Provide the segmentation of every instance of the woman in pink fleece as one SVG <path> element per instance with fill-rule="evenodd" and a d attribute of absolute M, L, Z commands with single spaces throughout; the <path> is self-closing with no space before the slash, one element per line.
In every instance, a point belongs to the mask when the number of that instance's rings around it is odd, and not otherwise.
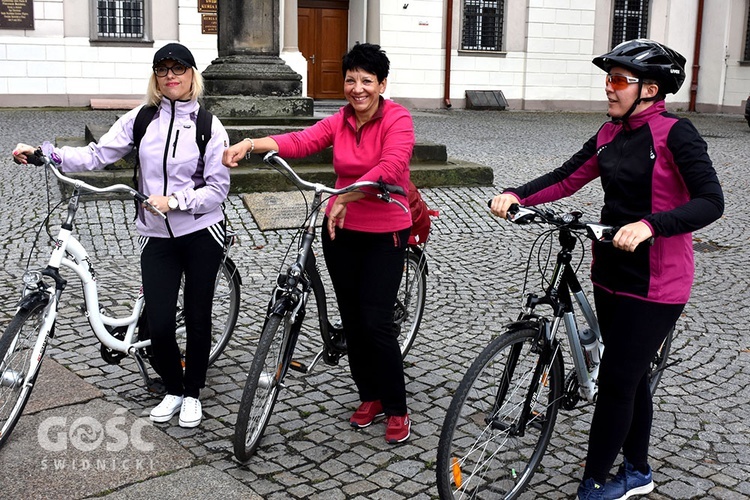
<path fill-rule="evenodd" d="M 385 415 L 387 419 L 385 438 L 390 444 L 408 440 L 411 425 L 407 412 L 405 384 L 401 354 L 392 320 L 412 218 L 396 204 L 388 204 L 359 192 L 352 192 L 331 199 L 327 207 L 322 242 L 326 262 L 336 294 L 347 343 L 351 374 L 357 386 L 361 403 L 350 419 L 352 427 L 363 428 Z M 389 60 L 377 44 L 356 44 L 343 58 L 344 93 L 348 103 L 335 114 L 302 131 L 256 139 L 247 138 L 224 151 L 223 164 L 234 168 L 246 154 L 278 151 L 282 157 L 296 158 L 308 156 L 333 145 L 333 166 L 337 176 L 336 188 L 345 187 L 357 181 L 378 181 L 401 186 L 408 192 L 409 166 L 415 140 L 412 118 L 405 108 L 380 96 L 386 89 Z M 393 196 L 408 206 L 406 197 Z"/>

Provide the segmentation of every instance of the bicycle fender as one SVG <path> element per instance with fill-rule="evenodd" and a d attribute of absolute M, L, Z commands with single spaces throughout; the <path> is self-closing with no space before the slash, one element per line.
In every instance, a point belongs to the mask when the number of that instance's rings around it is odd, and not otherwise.
<path fill-rule="evenodd" d="M 283 316 L 287 310 L 289 310 L 292 306 L 292 304 L 288 297 L 283 297 L 276 301 L 271 307 L 268 313 L 268 317 L 273 314 L 277 314 Z"/>
<path fill-rule="evenodd" d="M 28 310 L 32 309 L 35 305 L 41 304 L 46 306 L 49 302 L 49 295 L 45 293 L 40 291 L 36 291 L 23 297 L 17 304 L 17 308 L 21 309 Z"/>
<path fill-rule="evenodd" d="M 423 264 L 426 277 L 429 276 L 429 272 L 428 263 L 424 253 L 423 249 L 416 245 L 410 245 L 410 250 L 418 257 L 420 264 Z"/>

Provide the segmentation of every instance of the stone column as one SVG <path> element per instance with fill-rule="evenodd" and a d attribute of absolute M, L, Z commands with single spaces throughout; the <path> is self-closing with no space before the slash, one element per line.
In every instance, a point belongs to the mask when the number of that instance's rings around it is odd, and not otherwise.
<path fill-rule="evenodd" d="M 219 117 L 249 118 L 256 117 L 313 116 L 312 99 L 302 97 L 302 77 L 294 71 L 279 57 L 280 39 L 279 0 L 219 0 L 218 5 L 218 56 L 203 73 L 205 84 L 204 105 Z"/>

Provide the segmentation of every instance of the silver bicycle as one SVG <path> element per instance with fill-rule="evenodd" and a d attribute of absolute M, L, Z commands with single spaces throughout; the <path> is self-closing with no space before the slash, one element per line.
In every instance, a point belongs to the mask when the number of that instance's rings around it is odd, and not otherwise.
<path fill-rule="evenodd" d="M 595 313 L 576 275 L 577 267 L 573 262 L 573 250 L 582 236 L 607 245 L 619 229 L 597 223 L 581 221 L 582 213 L 574 212 L 558 215 L 551 211 L 515 206 L 507 219 L 518 224 L 540 223 L 552 226 L 540 238 L 558 235 L 559 249 L 550 275 L 541 294 L 529 293 L 517 321 L 505 326 L 504 331 L 492 339 L 469 368 L 455 392 L 442 425 L 437 454 L 437 485 L 441 499 L 466 498 L 515 499 L 524 491 L 541 462 L 550 441 L 559 409 L 572 410 L 579 402 L 592 403 L 597 399 L 599 362 L 604 349 Z M 651 363 L 650 386 L 653 394 L 665 369 L 674 333 L 672 329 Z M 573 364 L 572 370 L 566 375 L 562 348 L 566 338 Z M 551 255 L 540 250 L 539 260 L 546 263 Z M 576 318 L 577 313 L 582 316 L 586 326 L 580 326 Z M 552 309 L 546 315 L 540 310 L 543 306 Z"/>

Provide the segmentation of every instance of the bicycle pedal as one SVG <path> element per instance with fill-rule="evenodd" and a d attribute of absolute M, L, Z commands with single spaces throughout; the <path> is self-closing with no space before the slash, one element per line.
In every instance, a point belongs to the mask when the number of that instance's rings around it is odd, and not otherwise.
<path fill-rule="evenodd" d="M 307 365 L 298 361 L 294 360 L 293 359 L 290 363 L 289 368 L 295 371 L 302 373 L 307 373 L 308 369 Z"/>

